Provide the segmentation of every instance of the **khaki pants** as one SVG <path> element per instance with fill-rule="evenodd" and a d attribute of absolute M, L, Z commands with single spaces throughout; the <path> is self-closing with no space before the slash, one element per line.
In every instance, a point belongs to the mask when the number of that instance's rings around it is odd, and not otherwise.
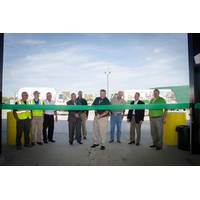
<path fill-rule="evenodd" d="M 36 143 L 37 142 L 42 142 L 43 140 L 43 117 L 35 116 L 32 119 L 32 142 Z"/>
<path fill-rule="evenodd" d="M 130 141 L 135 141 L 135 143 L 140 143 L 141 137 L 141 124 L 143 123 L 139 122 L 141 123 L 137 123 L 135 122 L 135 118 L 133 115 L 130 125 Z"/>
<path fill-rule="evenodd" d="M 162 148 L 163 144 L 163 117 L 158 117 L 160 118 L 150 118 L 151 135 L 152 136 L 153 144 L 154 145 L 157 147 Z"/>
<path fill-rule="evenodd" d="M 98 120 L 96 116 L 94 117 L 93 126 L 93 143 L 95 144 L 99 144 L 104 145 L 106 141 L 106 136 L 108 128 L 108 117 L 104 117 L 99 119 Z"/>
<path fill-rule="evenodd" d="M 81 113 L 80 118 L 81 116 L 81 128 L 82 136 L 85 137 L 87 136 L 87 132 L 86 125 L 87 117 L 86 113 L 82 112 L 84 113 Z"/>

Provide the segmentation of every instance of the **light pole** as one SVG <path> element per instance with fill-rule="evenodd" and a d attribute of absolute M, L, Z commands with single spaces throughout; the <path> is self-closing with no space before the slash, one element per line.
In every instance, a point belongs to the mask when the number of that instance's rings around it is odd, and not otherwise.
<path fill-rule="evenodd" d="M 107 95 L 109 98 L 109 75 L 111 74 L 111 70 L 110 72 L 108 67 L 107 66 L 107 71 L 103 72 L 106 74 L 107 84 Z"/>

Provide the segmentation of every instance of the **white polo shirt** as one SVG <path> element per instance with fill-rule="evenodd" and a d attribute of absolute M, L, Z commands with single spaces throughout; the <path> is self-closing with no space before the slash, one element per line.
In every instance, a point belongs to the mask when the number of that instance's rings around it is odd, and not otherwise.
<path fill-rule="evenodd" d="M 45 100 L 44 101 L 44 105 L 55 105 L 55 101 L 51 100 L 50 103 L 47 99 Z M 50 115 L 54 115 L 54 110 L 44 110 L 44 114 Z"/>

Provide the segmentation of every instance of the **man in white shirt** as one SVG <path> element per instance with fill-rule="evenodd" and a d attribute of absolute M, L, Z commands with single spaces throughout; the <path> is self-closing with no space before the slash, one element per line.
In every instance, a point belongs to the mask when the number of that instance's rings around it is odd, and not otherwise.
<path fill-rule="evenodd" d="M 56 121 L 58 120 L 57 117 L 57 112 L 52 110 L 46 110 L 44 111 L 44 115 L 43 132 L 43 139 L 44 143 L 53 142 L 54 144 L 55 140 L 53 140 L 54 126 L 54 114 L 55 116 Z M 44 105 L 55 105 L 55 101 L 52 100 L 52 95 L 49 91 L 46 95 L 46 100 L 44 100 Z M 47 128 L 48 130 L 48 137 L 47 134 Z"/>

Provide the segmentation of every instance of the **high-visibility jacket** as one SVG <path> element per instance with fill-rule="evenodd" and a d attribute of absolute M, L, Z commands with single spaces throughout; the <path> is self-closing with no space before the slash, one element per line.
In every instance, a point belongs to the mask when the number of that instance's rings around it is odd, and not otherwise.
<path fill-rule="evenodd" d="M 32 116 L 36 116 L 40 117 L 43 116 L 43 110 L 32 110 Z M 41 100 L 39 100 L 39 105 L 43 105 L 43 101 Z M 35 101 L 33 100 L 32 99 L 31 104 L 36 105 Z"/>
<path fill-rule="evenodd" d="M 19 120 L 30 119 L 31 119 L 31 111 L 29 110 L 19 110 L 15 112 L 17 113 L 17 115 L 19 119 Z M 22 100 L 18 100 L 20 101 L 17 101 L 17 104 L 25 104 Z M 28 104 L 29 104 L 28 100 L 27 103 Z"/>

